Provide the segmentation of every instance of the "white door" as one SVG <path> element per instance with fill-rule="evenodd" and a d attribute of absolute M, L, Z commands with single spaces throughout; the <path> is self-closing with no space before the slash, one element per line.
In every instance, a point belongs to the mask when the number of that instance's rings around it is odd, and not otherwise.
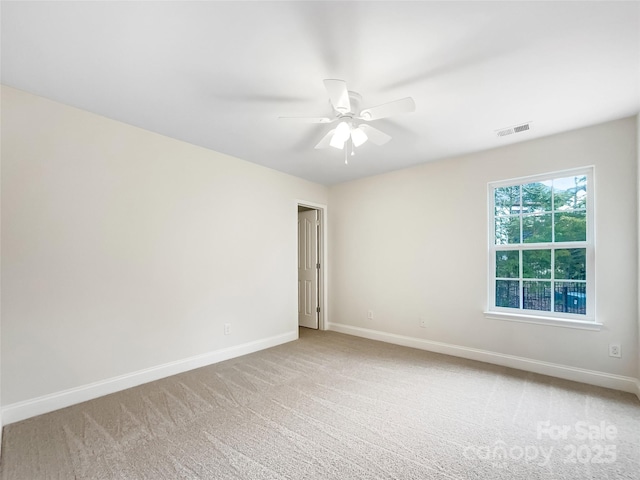
<path fill-rule="evenodd" d="M 318 234 L 317 210 L 298 212 L 298 278 L 299 300 L 299 325 L 308 328 L 318 329 Z"/>

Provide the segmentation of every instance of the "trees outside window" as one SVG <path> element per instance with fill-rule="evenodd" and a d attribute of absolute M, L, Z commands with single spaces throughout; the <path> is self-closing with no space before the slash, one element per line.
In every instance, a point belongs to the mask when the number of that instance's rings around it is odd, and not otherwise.
<path fill-rule="evenodd" d="M 594 299 L 593 284 L 594 253 L 593 230 L 593 168 L 585 168 L 489 184 L 490 224 L 490 272 L 489 311 L 506 312 L 563 319 L 593 320 Z"/>

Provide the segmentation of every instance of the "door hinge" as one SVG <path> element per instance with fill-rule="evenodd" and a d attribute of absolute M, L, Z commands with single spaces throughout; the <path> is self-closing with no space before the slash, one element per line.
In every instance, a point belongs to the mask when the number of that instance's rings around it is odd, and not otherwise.
<path fill-rule="evenodd" d="M 319 305 L 316 309 L 316 312 L 319 313 L 320 313 L 320 309 Z"/>
<path fill-rule="evenodd" d="M 320 263 L 317 263 L 316 266 L 317 269 L 320 269 Z"/>

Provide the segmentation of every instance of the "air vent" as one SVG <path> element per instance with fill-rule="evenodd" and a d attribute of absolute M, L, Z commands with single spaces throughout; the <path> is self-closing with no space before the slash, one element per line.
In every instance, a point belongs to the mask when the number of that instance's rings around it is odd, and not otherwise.
<path fill-rule="evenodd" d="M 497 132 L 497 135 L 501 137 L 504 136 L 510 135 L 514 133 L 514 129 L 510 128 L 508 129 L 501 130 Z"/>
<path fill-rule="evenodd" d="M 502 137 L 510 135 L 515 133 L 519 133 L 524 132 L 530 130 L 532 122 L 528 122 L 523 124 L 498 130 L 496 130 L 497 137 Z"/>

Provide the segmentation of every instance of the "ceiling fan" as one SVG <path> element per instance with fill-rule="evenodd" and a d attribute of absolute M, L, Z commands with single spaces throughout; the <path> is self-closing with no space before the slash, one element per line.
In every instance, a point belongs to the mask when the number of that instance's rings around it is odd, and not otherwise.
<path fill-rule="evenodd" d="M 360 106 L 362 99 L 360 94 L 348 90 L 344 80 L 334 79 L 324 79 L 324 84 L 334 110 L 334 117 L 278 117 L 281 119 L 309 123 L 329 124 L 330 123 L 339 122 L 337 126 L 326 134 L 314 148 L 319 149 L 332 147 L 344 150 L 346 145 L 350 145 L 352 156 L 354 152 L 354 147 L 358 147 L 368 140 L 377 145 L 383 145 L 392 138 L 388 135 L 366 123 L 399 114 L 415 111 L 415 102 L 410 96 L 387 103 L 361 110 Z M 345 150 L 345 163 L 347 151 Z"/>

